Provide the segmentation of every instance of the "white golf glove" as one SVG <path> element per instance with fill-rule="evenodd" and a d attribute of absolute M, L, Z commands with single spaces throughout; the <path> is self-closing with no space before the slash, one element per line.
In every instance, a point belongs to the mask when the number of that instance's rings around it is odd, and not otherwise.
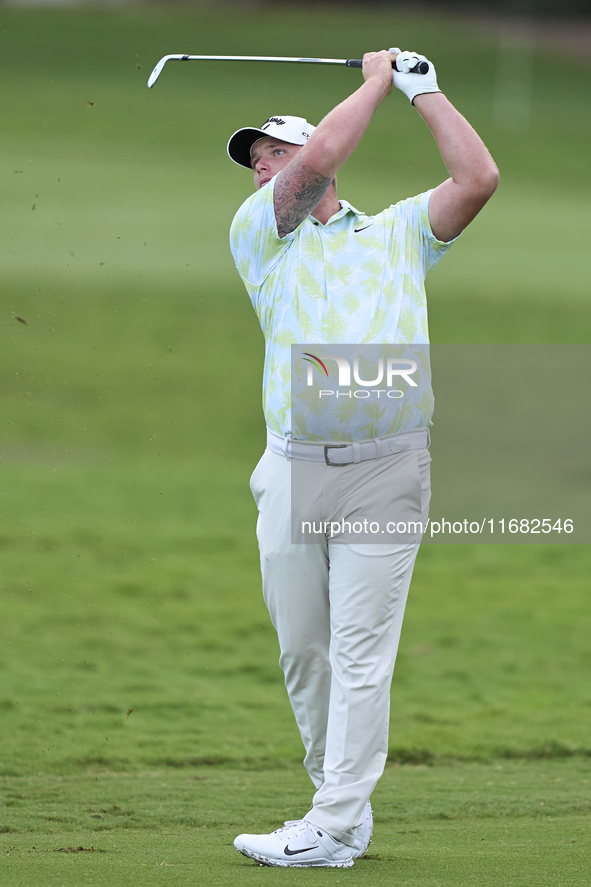
<path fill-rule="evenodd" d="M 394 86 L 404 93 L 412 103 L 415 97 L 420 94 L 440 92 L 437 82 L 436 72 L 432 63 L 424 56 L 412 51 L 402 51 L 398 48 L 389 48 L 390 53 L 397 54 L 396 63 L 397 70 L 393 68 L 393 80 Z M 428 62 L 429 70 L 427 74 L 409 73 L 420 61 Z"/>

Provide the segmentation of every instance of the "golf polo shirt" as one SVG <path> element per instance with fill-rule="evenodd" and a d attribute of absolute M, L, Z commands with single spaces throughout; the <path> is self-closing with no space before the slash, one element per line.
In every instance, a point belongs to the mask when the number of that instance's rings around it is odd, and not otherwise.
<path fill-rule="evenodd" d="M 371 217 L 358 211 L 346 201 L 340 199 L 341 209 L 324 225 L 309 215 L 295 230 L 281 239 L 278 234 L 273 203 L 274 178 L 244 202 L 234 217 L 230 233 L 230 245 L 235 264 L 250 297 L 265 338 L 265 357 L 263 381 L 263 405 L 267 427 L 277 434 L 299 440 L 317 440 L 301 412 L 292 411 L 291 374 L 291 345 L 296 343 L 323 344 L 348 343 L 405 343 L 415 345 L 428 343 L 427 311 L 424 278 L 452 244 L 438 241 L 431 230 L 428 214 L 429 191 L 402 201 Z M 399 427 L 383 426 L 373 421 L 370 434 L 353 433 L 353 438 L 379 436 L 431 424 L 433 394 L 417 403 Z M 368 408 L 359 402 L 359 411 Z"/>

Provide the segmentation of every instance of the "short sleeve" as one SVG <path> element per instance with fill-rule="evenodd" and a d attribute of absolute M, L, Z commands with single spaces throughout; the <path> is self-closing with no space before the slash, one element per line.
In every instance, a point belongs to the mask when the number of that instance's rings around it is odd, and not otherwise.
<path fill-rule="evenodd" d="M 396 227 L 395 235 L 404 236 L 407 244 L 408 254 L 414 254 L 425 274 L 434 267 L 457 239 L 447 242 L 440 241 L 433 234 L 429 220 L 428 210 L 430 197 L 434 188 L 416 196 L 404 200 L 390 207 L 385 212 L 385 217 L 391 216 L 393 223 Z M 406 227 L 406 235 L 402 234 Z"/>
<path fill-rule="evenodd" d="M 273 191 L 276 177 L 252 195 L 240 207 L 233 220 L 230 231 L 230 247 L 238 271 L 244 282 L 251 286 L 260 287 L 271 272 L 276 264 L 290 247 L 295 237 L 293 232 L 280 239 L 277 229 L 273 199 Z"/>
<path fill-rule="evenodd" d="M 424 243 L 424 262 L 425 272 L 430 271 L 439 261 L 457 239 L 457 237 L 450 241 L 444 242 L 437 239 L 433 233 L 430 224 L 428 210 L 430 198 L 434 188 L 422 194 L 418 195 L 420 224 Z"/>

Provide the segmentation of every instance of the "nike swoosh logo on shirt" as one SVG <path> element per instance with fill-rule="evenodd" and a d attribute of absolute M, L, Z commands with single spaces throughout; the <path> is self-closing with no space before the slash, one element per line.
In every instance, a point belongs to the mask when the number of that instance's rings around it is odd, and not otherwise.
<path fill-rule="evenodd" d="M 295 855 L 312 850 L 317 849 L 319 845 L 315 845 L 311 847 L 297 850 L 290 850 L 289 845 L 285 845 L 284 852 L 286 856 L 291 856 Z"/>
<path fill-rule="evenodd" d="M 372 225 L 369 225 L 362 228 L 356 229 L 354 229 L 354 231 L 355 233 L 359 233 L 360 231 L 367 230 L 365 229 L 369 227 Z"/>

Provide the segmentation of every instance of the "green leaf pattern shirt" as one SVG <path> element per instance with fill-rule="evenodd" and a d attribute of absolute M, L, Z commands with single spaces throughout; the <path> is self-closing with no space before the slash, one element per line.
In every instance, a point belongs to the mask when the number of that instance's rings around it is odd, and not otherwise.
<path fill-rule="evenodd" d="M 319 440 L 317 415 L 312 429 L 304 410 L 292 410 L 291 375 L 291 344 L 302 343 L 311 346 L 344 343 L 428 344 L 427 310 L 424 277 L 452 245 L 435 239 L 428 220 L 428 204 L 431 191 L 400 201 L 372 217 L 358 211 L 345 200 L 340 200 L 341 209 L 324 225 L 310 216 L 294 231 L 283 238 L 278 236 L 273 203 L 274 178 L 244 202 L 231 223 L 230 240 L 232 255 L 258 317 L 265 339 L 265 359 L 263 381 L 263 405 L 267 427 L 278 435 L 304 440 Z M 407 412 L 400 429 L 369 423 L 362 413 L 369 405 L 361 401 L 349 405 L 349 412 L 356 409 L 361 415 L 356 423 L 350 415 L 345 439 L 381 436 L 403 428 L 425 427 L 432 422 L 433 394 Z M 335 433 L 329 433 L 325 439 L 335 439 Z M 372 434 L 358 430 L 370 427 Z"/>

